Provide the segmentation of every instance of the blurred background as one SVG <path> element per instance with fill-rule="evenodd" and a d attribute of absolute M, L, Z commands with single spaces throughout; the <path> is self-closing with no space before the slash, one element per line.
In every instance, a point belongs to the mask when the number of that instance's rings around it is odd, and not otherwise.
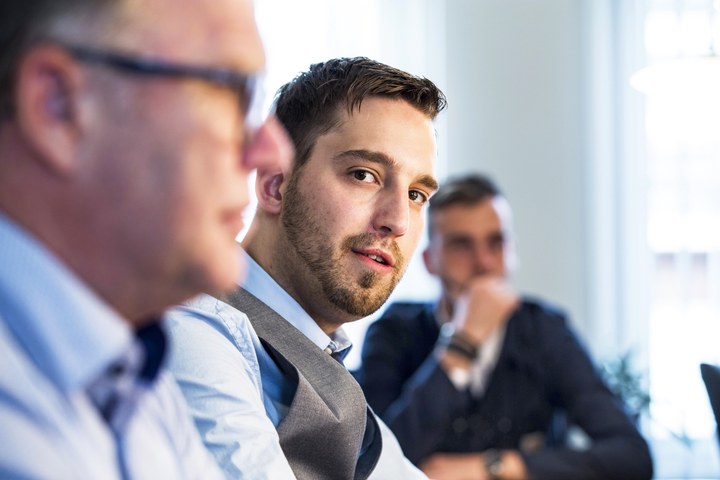
<path fill-rule="evenodd" d="M 439 148 L 438 178 L 475 170 L 488 173 L 500 184 L 514 209 L 521 265 L 513 281 L 522 292 L 541 295 L 565 307 L 595 359 L 639 399 L 642 431 L 652 444 L 657 478 L 720 478 L 716 425 L 699 371 L 700 362 L 720 363 L 720 64 L 720 1 L 705 0 L 256 0 L 256 12 L 268 53 L 267 104 L 277 88 L 313 63 L 340 56 L 367 56 L 433 80 L 448 95 L 449 107 L 437 121 Z M 391 300 L 434 298 L 439 290 L 417 256 Z M 347 327 L 356 345 L 347 366 L 356 367 L 364 331 L 376 315 Z M 649 393 L 649 406 L 641 400 Z"/>

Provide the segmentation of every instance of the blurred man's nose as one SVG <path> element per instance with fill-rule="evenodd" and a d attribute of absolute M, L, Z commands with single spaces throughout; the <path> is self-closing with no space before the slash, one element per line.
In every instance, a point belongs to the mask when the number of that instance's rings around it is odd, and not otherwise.
<path fill-rule="evenodd" d="M 474 267 L 478 275 L 483 275 L 493 271 L 495 267 L 496 259 L 492 250 L 488 245 L 480 244 L 476 244 L 474 248 L 474 255 L 473 259 L 474 263 Z"/>
<path fill-rule="evenodd" d="M 243 161 L 243 167 L 249 170 L 255 169 L 264 170 L 268 170 L 289 171 L 294 157 L 294 147 L 289 137 L 284 128 L 276 117 L 271 116 L 262 124 L 252 137 L 249 143 L 244 150 Z"/>

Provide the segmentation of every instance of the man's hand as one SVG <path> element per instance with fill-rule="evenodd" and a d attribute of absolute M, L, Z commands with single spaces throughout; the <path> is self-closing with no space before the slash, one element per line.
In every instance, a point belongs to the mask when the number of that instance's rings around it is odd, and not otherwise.
<path fill-rule="evenodd" d="M 421 470 L 431 479 L 436 480 L 491 480 L 485 466 L 485 460 L 482 453 L 461 454 L 437 453 L 429 457 L 419 465 Z M 524 461 L 518 452 L 513 450 L 506 450 L 501 452 L 501 469 L 500 478 L 504 480 L 524 480 L 528 478 Z"/>
<path fill-rule="evenodd" d="M 488 337 L 495 330 L 506 322 L 510 315 L 517 307 L 519 303 L 519 295 L 514 291 L 506 280 L 497 277 L 484 276 L 473 279 L 470 283 L 464 294 L 459 297 L 455 304 L 451 321 L 455 327 L 456 331 L 461 333 L 470 339 L 476 346 L 480 346 Z"/>
<path fill-rule="evenodd" d="M 436 453 L 429 457 L 419 465 L 421 470 L 431 479 L 436 480 L 488 480 L 483 462 L 481 454 L 460 454 Z"/>
<path fill-rule="evenodd" d="M 517 307 L 519 303 L 519 297 L 505 280 L 497 277 L 484 276 L 473 279 L 464 293 L 455 303 L 451 320 L 456 335 L 460 336 L 462 341 L 470 352 L 477 349 L 495 330 L 505 323 L 511 314 Z M 472 367 L 474 355 L 463 354 L 449 348 L 438 349 L 438 356 L 440 364 L 457 389 L 461 390 L 468 387 L 470 379 L 469 372 Z"/>

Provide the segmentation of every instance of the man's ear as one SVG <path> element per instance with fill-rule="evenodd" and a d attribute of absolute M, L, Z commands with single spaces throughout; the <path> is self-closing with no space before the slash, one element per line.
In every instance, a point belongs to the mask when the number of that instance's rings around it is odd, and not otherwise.
<path fill-rule="evenodd" d="M 273 170 L 257 169 L 256 180 L 256 193 L 259 207 L 266 212 L 272 214 L 279 214 L 282 209 L 283 190 L 282 187 L 287 175 L 281 171 Z"/>
<path fill-rule="evenodd" d="M 27 147 L 46 168 L 61 175 L 71 172 L 75 167 L 77 141 L 80 131 L 78 109 L 78 93 L 81 82 L 81 73 L 73 59 L 65 52 L 56 46 L 48 45 L 41 45 L 31 49 L 22 59 L 18 69 L 14 99 L 14 107 L 18 128 L 25 141 Z"/>
<path fill-rule="evenodd" d="M 422 252 L 422 257 L 427 271 L 432 275 L 436 275 L 436 269 L 434 268 L 434 264 L 432 254 L 430 251 L 431 246 L 429 244 Z"/>

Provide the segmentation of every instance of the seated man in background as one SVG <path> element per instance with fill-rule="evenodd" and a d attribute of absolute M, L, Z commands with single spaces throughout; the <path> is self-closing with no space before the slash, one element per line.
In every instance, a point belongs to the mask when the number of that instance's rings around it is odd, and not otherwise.
<path fill-rule="evenodd" d="M 224 476 L 202 443 L 178 388 L 164 367 L 166 342 L 159 320 L 166 308 L 204 291 L 222 292 L 231 289 L 241 270 L 234 238 L 242 227 L 242 211 L 248 202 L 247 179 L 252 167 L 282 168 L 290 163 L 292 146 L 275 118 L 246 137 L 252 126 L 247 123 L 254 76 L 264 68 L 264 55 L 250 0 L 143 0 L 2 0 L 0 12 L 0 479 L 210 479 Z"/>
<path fill-rule="evenodd" d="M 563 313 L 547 303 L 519 296 L 507 282 L 514 263 L 510 206 L 490 180 L 477 174 L 449 180 L 430 201 L 428 224 L 429 244 L 422 257 L 429 272 L 441 279 L 442 293 L 438 302 L 425 304 L 398 303 L 391 306 L 379 320 L 369 327 L 364 345 L 359 379 L 369 403 L 394 432 L 407 456 L 434 479 L 614 479 L 623 480 L 652 478 L 652 464 L 647 444 L 596 371 L 589 356 L 572 331 Z M 562 413 L 593 440 L 588 449 L 580 451 L 567 448 L 557 427 Z"/>
<path fill-rule="evenodd" d="M 316 64 L 280 89 L 276 101 L 276 114 L 290 134 L 297 151 L 294 169 L 257 172 L 258 209 L 244 245 L 250 267 L 247 280 L 224 301 L 205 295 L 177 310 L 168 323 L 178 348 L 170 365 L 187 399 L 203 439 L 230 477 L 283 479 L 295 477 L 303 479 L 425 478 L 405 457 L 390 430 L 373 416 L 358 384 L 341 363 L 351 345 L 341 325 L 367 316 L 382 305 L 401 277 L 424 228 L 424 207 L 437 186 L 433 171 L 437 151 L 433 119 L 445 106 L 445 97 L 432 82 L 365 58 L 342 58 Z"/>

